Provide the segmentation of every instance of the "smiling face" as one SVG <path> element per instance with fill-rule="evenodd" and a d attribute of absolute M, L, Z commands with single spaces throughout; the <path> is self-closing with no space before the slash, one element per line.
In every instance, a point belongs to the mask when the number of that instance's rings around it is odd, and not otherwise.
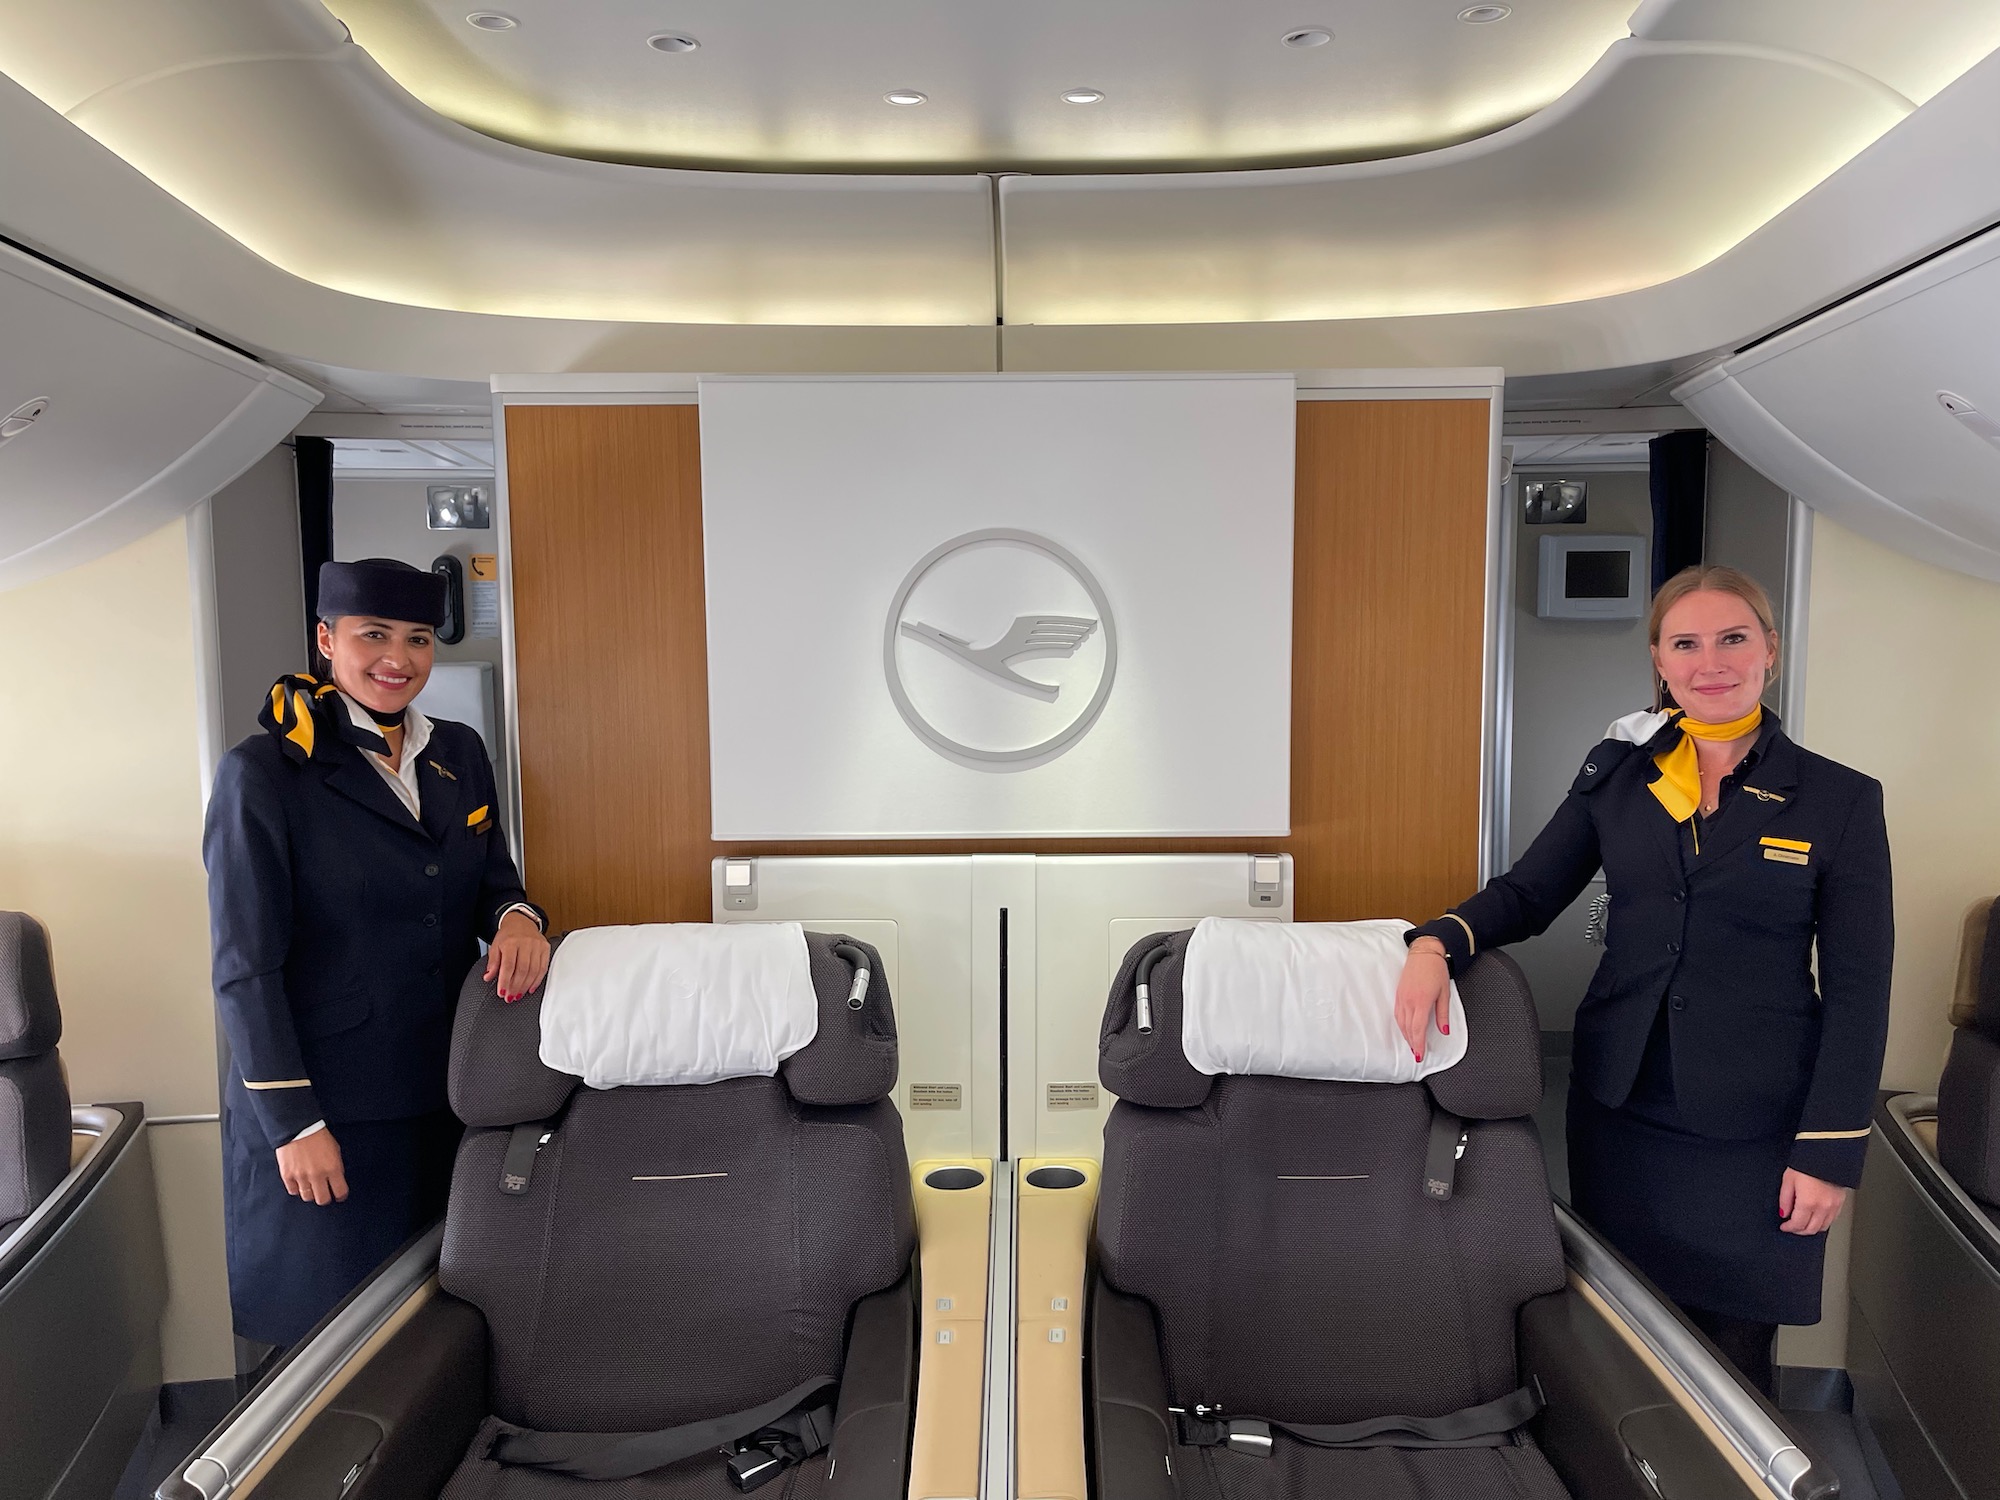
<path fill-rule="evenodd" d="M 1760 699 L 1778 652 L 1776 637 L 1766 632 L 1749 602 L 1735 593 L 1701 588 L 1680 598 L 1662 616 L 1659 639 L 1652 651 L 1655 670 L 1691 719 L 1711 723 L 1727 723 L 1746 716 Z"/>
<path fill-rule="evenodd" d="M 342 616 L 330 625 L 323 620 L 318 627 L 319 650 L 330 661 L 332 678 L 338 687 L 365 707 L 387 715 L 402 711 L 422 690 L 432 670 L 435 651 L 434 627 L 420 623 L 386 620 L 365 616 Z"/>

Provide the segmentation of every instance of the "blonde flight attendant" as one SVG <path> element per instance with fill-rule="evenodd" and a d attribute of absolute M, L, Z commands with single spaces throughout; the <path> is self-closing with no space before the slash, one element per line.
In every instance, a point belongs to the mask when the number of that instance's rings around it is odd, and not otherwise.
<path fill-rule="evenodd" d="M 222 1103 L 228 1260 L 235 1328 L 243 1338 L 276 1346 L 294 1343 L 401 1243 L 443 1211 L 459 1129 L 445 1102 L 448 1053 L 457 994 L 483 938 L 491 945 L 482 970 L 510 998 L 538 987 L 550 958 L 541 911 L 528 903 L 498 820 L 498 792 L 487 752 L 471 727 L 425 716 L 411 705 L 428 678 L 445 601 L 442 578 L 390 560 L 326 564 L 320 572 L 318 641 L 332 680 L 294 675 L 274 685 L 257 734 L 231 749 L 220 766 L 205 830 L 217 1005 L 232 1055 Z"/>
<path fill-rule="evenodd" d="M 1777 637 L 1765 591 L 1734 568 L 1693 567 L 1665 583 L 1653 602 L 1648 633 L 1665 711 L 1627 716 L 1586 757 L 1564 803 L 1514 867 L 1441 918 L 1415 930 L 1397 998 L 1398 1021 L 1417 1054 L 1446 1019 L 1447 978 L 1476 953 L 1542 933 L 1603 869 L 1609 897 L 1605 953 L 1576 1014 L 1567 1132 L 1574 1208 L 1647 1273 L 1767 1393 L 1776 1325 L 1818 1321 L 1825 1236 L 1859 1178 L 1885 1043 L 1892 948 L 1890 857 L 1879 782 L 1796 745 L 1759 701 L 1776 663 Z"/>

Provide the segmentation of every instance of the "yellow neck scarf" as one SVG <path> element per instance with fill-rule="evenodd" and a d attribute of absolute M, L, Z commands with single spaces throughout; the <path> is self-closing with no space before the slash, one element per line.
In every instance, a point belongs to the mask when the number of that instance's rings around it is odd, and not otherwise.
<path fill-rule="evenodd" d="M 1661 752 L 1653 758 L 1661 774 L 1650 785 L 1650 790 L 1676 823 L 1686 822 L 1699 809 L 1701 797 L 1700 771 L 1694 740 L 1731 741 L 1753 733 L 1761 723 L 1762 709 L 1760 704 L 1748 714 L 1732 722 L 1715 724 L 1692 720 L 1682 710 L 1673 721 L 1683 732 L 1672 748 Z"/>

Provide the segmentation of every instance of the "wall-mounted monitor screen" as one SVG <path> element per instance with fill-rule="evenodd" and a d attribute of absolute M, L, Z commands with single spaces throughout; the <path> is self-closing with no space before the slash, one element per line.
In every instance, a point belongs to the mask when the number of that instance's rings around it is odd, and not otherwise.
<path fill-rule="evenodd" d="M 1635 618 L 1646 612 L 1649 543 L 1639 536 L 1544 536 L 1540 538 L 1538 604 L 1537 613 L 1541 618 L 1596 619 Z"/>

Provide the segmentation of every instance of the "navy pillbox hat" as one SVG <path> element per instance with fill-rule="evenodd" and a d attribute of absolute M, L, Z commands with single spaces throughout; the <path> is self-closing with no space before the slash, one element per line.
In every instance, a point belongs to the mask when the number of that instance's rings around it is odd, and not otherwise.
<path fill-rule="evenodd" d="M 325 620 L 360 614 L 385 620 L 404 621 L 436 627 L 443 623 L 446 611 L 446 579 L 395 559 L 372 558 L 351 562 L 323 562 L 318 575 L 318 616 Z"/>

